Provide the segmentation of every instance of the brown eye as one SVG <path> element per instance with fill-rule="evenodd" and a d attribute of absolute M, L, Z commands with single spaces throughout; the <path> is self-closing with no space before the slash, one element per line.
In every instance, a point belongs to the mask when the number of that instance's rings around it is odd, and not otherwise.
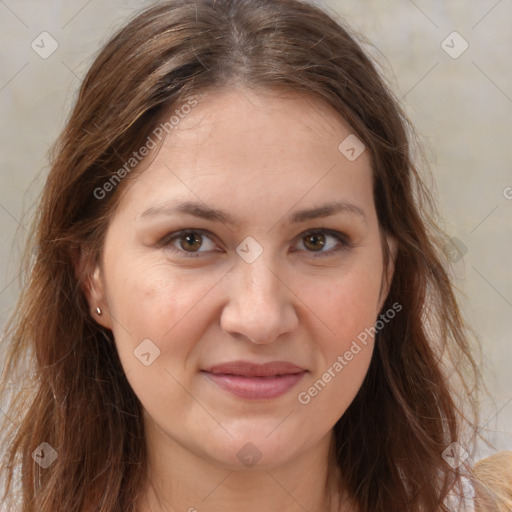
<path fill-rule="evenodd" d="M 318 251 L 322 249 L 325 245 L 325 235 L 318 233 L 307 234 L 304 239 L 305 241 L 304 245 L 309 249 L 314 251 Z"/>
<path fill-rule="evenodd" d="M 170 251 L 183 254 L 187 256 L 198 257 L 201 253 L 215 251 L 216 245 L 212 240 L 212 238 L 201 231 L 197 230 L 181 230 L 183 231 L 172 233 L 160 241 L 159 246 L 164 247 Z"/>
<path fill-rule="evenodd" d="M 353 245 L 348 237 L 342 233 L 324 229 L 319 229 L 321 230 L 310 231 L 302 235 L 300 239 L 305 248 L 306 252 L 313 253 L 313 257 L 331 256 L 339 252 L 353 247 Z M 330 242 L 329 239 L 336 241 L 337 244 Z M 323 250 L 326 246 L 328 250 Z"/>
<path fill-rule="evenodd" d="M 202 243 L 202 235 L 196 232 L 188 232 L 178 237 L 180 241 L 180 247 L 187 252 L 190 248 L 194 253 L 201 247 Z"/>
<path fill-rule="evenodd" d="M 189 257 L 199 257 L 201 253 L 218 252 L 223 252 L 213 241 L 213 238 L 201 230 L 188 229 L 172 233 L 163 238 L 159 243 L 159 247 L 164 247 L 168 250 Z M 299 238 L 300 243 L 305 247 L 299 250 L 309 253 L 314 257 L 332 256 L 339 252 L 348 250 L 354 246 L 349 237 L 340 232 L 324 229 L 313 230 L 301 235 Z"/>

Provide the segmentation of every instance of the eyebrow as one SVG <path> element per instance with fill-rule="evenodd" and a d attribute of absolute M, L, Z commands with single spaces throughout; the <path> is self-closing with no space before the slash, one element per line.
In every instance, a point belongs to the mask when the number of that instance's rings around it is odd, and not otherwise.
<path fill-rule="evenodd" d="M 232 226 L 239 226 L 240 222 L 229 213 L 223 210 L 211 207 L 202 203 L 191 201 L 178 202 L 170 201 L 161 205 L 147 209 L 140 216 L 141 219 L 162 215 L 170 216 L 178 214 L 186 214 L 207 220 L 220 222 Z M 358 216 L 367 224 L 366 215 L 363 209 L 356 205 L 345 201 L 335 201 L 316 207 L 293 212 L 287 217 L 289 223 L 296 224 L 304 222 L 309 220 L 328 217 L 340 213 L 350 214 Z"/>

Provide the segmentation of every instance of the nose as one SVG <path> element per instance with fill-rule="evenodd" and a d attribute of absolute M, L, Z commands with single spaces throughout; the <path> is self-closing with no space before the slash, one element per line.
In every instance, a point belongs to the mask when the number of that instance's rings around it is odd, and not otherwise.
<path fill-rule="evenodd" d="M 255 344 L 270 344 L 284 334 L 293 332 L 299 323 L 293 300 L 298 300 L 293 292 L 293 284 L 286 282 L 282 272 L 278 272 L 270 263 L 264 253 L 251 264 L 241 260 L 232 269 L 229 276 L 227 276 L 229 301 L 222 311 L 221 320 L 221 326 L 224 331 L 237 338 L 247 338 Z"/>

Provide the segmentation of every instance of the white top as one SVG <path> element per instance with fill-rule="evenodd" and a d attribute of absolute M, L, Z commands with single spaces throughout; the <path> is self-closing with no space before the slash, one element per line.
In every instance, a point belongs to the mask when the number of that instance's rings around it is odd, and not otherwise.
<path fill-rule="evenodd" d="M 449 494 L 446 503 L 447 507 L 454 512 L 475 512 L 474 503 L 475 492 L 470 480 L 465 477 L 461 477 L 461 479 L 463 490 L 463 499 L 453 494 Z"/>

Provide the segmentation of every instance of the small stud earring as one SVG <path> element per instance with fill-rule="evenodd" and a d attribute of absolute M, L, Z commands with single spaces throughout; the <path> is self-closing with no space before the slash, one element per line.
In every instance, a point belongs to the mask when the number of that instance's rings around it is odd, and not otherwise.
<path fill-rule="evenodd" d="M 102 310 L 98 307 L 96 308 L 96 312 L 99 316 L 100 315 L 102 314 Z"/>

